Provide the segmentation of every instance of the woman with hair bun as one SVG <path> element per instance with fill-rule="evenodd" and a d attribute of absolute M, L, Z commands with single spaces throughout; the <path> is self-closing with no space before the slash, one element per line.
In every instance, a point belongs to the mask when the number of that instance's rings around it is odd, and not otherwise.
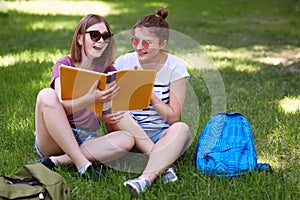
<path fill-rule="evenodd" d="M 149 188 L 159 174 L 163 174 L 164 183 L 177 181 L 176 169 L 173 163 L 185 152 L 190 140 L 190 133 L 188 125 L 180 121 L 181 116 L 185 99 L 186 83 L 189 77 L 186 67 L 183 61 L 176 57 L 164 51 L 169 39 L 169 25 L 165 20 L 168 15 L 168 10 L 165 8 L 159 8 L 155 14 L 142 16 L 133 27 L 131 42 L 135 51 L 121 56 L 115 60 L 114 66 L 119 70 L 124 69 L 129 69 L 144 70 L 149 69 L 157 71 L 152 98 L 148 109 L 129 112 L 136 122 L 136 126 L 140 126 L 144 132 L 139 134 L 135 133 L 134 138 L 137 139 L 141 137 L 145 134 L 151 139 L 146 149 L 151 149 L 146 167 L 139 177 L 131 180 L 125 181 L 124 185 L 129 188 L 133 195 L 137 196 L 145 191 L 148 186 Z M 123 127 L 127 125 L 122 121 L 128 118 L 124 116 L 119 123 L 113 124 L 113 128 L 130 131 L 137 129 Z M 118 113 L 113 114 L 118 115 Z"/>

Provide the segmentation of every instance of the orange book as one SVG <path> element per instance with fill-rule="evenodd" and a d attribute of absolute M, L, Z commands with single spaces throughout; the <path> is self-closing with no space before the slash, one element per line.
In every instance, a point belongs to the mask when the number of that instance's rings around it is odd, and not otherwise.
<path fill-rule="evenodd" d="M 152 92 L 156 75 L 156 70 L 121 70 L 113 72 L 106 74 L 72 67 L 64 65 L 60 65 L 61 96 L 62 100 L 68 100 L 80 97 L 87 93 L 96 80 L 99 80 L 99 84 L 98 87 L 100 90 L 104 90 L 109 87 L 111 82 L 115 81 L 120 88 L 119 94 L 113 98 L 111 102 L 101 103 L 102 102 L 97 102 L 89 106 L 88 105 L 88 109 L 100 115 L 104 115 L 109 113 L 113 111 L 130 110 L 136 110 L 148 108 L 152 94 Z"/>

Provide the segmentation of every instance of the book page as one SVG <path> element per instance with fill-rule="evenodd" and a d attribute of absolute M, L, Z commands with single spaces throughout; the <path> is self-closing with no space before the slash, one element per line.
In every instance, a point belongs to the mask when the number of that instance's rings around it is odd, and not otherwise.
<path fill-rule="evenodd" d="M 112 106 L 112 111 L 123 110 L 133 110 L 144 109 L 149 107 L 150 101 L 152 95 L 152 91 L 154 84 L 156 73 L 156 71 L 152 70 L 122 70 L 118 71 L 116 80 L 118 85 L 120 87 L 120 91 L 118 95 L 113 99 Z"/>
<path fill-rule="evenodd" d="M 110 87 L 113 81 L 116 81 L 118 86 L 120 87 L 120 91 L 115 98 L 113 98 L 112 102 L 104 103 L 98 102 L 90 105 L 86 108 L 100 115 L 109 113 L 113 111 L 130 110 L 135 110 L 148 108 L 152 94 L 156 74 L 156 70 L 121 70 L 114 73 L 106 74 L 76 68 L 62 65 L 60 68 L 61 92 L 62 100 L 68 100 L 80 97 L 87 93 L 96 80 L 99 80 L 99 84 L 98 87 L 100 90 L 104 90 Z"/>
<path fill-rule="evenodd" d="M 96 80 L 99 80 L 98 88 L 101 90 L 105 90 L 106 86 L 106 74 L 103 74 L 91 71 L 76 68 L 62 65 L 60 68 L 61 90 L 61 94 L 62 100 L 68 100 L 77 98 L 82 96 L 86 94 L 89 90 Z M 102 113 L 103 108 L 103 104 L 101 103 L 96 103 L 86 107 L 89 109 L 94 112 L 98 113 Z"/>

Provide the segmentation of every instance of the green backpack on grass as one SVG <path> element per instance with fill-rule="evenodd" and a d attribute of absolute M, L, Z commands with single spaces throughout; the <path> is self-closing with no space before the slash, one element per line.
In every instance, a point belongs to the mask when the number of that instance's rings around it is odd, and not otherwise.
<path fill-rule="evenodd" d="M 54 200 L 66 200 L 70 199 L 70 192 L 65 180 L 62 176 L 57 173 L 50 170 L 41 163 L 25 165 L 16 172 L 8 176 L 0 175 L 0 200 L 5 199 L 26 199 L 31 200 L 35 199 Z"/>

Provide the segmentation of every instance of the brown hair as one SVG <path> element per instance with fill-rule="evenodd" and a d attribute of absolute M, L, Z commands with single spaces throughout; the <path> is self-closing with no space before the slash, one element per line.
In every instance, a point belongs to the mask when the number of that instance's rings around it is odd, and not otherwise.
<path fill-rule="evenodd" d="M 150 28 L 149 30 L 155 34 L 160 40 L 161 41 L 170 39 L 169 38 L 169 25 L 166 21 L 165 19 L 166 19 L 168 15 L 168 11 L 166 8 L 160 7 L 156 12 L 155 14 L 150 15 L 146 15 L 140 18 L 133 27 L 133 29 L 138 28 L 145 27 Z"/>
<path fill-rule="evenodd" d="M 84 36 L 83 39 L 83 44 L 81 45 L 77 42 L 77 38 L 79 34 L 83 34 L 83 37 L 84 35 L 86 30 L 91 26 L 98 23 L 103 23 L 106 25 L 108 32 L 112 34 L 112 31 L 109 25 L 106 20 L 102 17 L 98 15 L 92 14 L 90 14 L 85 16 L 80 20 L 74 33 L 71 48 L 71 60 L 75 63 L 80 63 L 82 60 L 82 54 L 81 49 L 83 46 L 84 50 L 84 51 L 86 55 L 85 44 L 85 38 Z M 104 66 L 108 66 L 112 64 L 115 58 L 116 50 L 116 46 L 115 41 L 113 37 L 112 36 L 108 45 L 100 57 L 96 60 L 97 64 L 99 64 Z"/>

